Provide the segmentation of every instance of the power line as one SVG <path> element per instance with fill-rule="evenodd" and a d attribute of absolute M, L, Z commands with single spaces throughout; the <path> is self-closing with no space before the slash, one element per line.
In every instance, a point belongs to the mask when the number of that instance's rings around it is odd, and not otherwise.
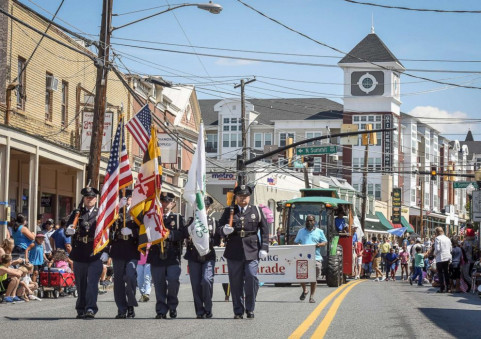
<path fill-rule="evenodd" d="M 445 13 L 466 14 L 481 14 L 481 10 L 450 10 L 436 9 L 414 8 L 398 6 L 394 6 L 384 5 L 368 2 L 364 2 L 352 0 L 341 0 L 350 3 L 361 5 L 379 7 L 389 9 L 394 9 L 410 11 L 425 12 Z"/>

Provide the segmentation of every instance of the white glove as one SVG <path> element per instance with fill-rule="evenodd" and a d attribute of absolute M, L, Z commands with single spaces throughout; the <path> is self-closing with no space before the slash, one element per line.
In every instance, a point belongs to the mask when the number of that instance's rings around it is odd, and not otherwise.
<path fill-rule="evenodd" d="M 121 230 L 121 234 L 125 236 L 132 235 L 132 231 L 131 229 L 127 227 L 123 227 Z"/>
<path fill-rule="evenodd" d="M 65 234 L 70 235 L 70 236 L 75 234 L 75 229 L 73 225 L 69 225 L 65 231 Z"/>
<path fill-rule="evenodd" d="M 100 258 L 101 261 L 103 262 L 107 262 L 109 258 L 109 255 L 105 252 L 103 252 Z"/>
<path fill-rule="evenodd" d="M 124 197 L 120 199 L 119 204 L 119 208 L 123 208 L 127 203 L 127 197 Z"/>
<path fill-rule="evenodd" d="M 259 253 L 259 259 L 266 259 L 268 254 L 267 255 L 267 251 L 263 250 L 260 250 Z"/>
<path fill-rule="evenodd" d="M 229 235 L 229 234 L 233 233 L 234 229 L 234 228 L 227 224 L 223 227 L 223 231 L 225 235 Z"/>

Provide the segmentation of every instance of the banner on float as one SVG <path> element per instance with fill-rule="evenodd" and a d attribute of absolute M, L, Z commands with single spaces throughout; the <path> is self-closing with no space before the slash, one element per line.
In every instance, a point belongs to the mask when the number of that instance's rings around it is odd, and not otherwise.
<path fill-rule="evenodd" d="M 266 283 L 289 283 L 312 282 L 316 281 L 315 245 L 283 245 L 279 246 L 270 246 L 267 259 L 259 260 L 258 275 L 259 281 Z M 228 272 L 227 261 L 223 256 L 224 248 L 216 247 L 216 259 L 214 283 L 228 283 Z M 182 270 L 180 278 L 181 283 L 190 283 L 188 264 L 187 260 L 182 260 Z"/>

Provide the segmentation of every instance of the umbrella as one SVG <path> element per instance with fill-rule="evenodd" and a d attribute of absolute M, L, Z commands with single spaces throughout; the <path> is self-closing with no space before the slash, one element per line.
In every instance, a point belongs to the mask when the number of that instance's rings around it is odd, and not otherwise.
<path fill-rule="evenodd" d="M 400 227 L 402 228 L 391 229 L 387 231 L 389 233 L 396 236 L 401 237 L 402 237 L 405 232 L 408 229 L 405 227 Z"/>

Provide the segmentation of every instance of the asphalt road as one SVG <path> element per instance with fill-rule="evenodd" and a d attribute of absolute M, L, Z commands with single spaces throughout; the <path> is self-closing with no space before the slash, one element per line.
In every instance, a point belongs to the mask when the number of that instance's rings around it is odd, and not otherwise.
<path fill-rule="evenodd" d="M 394 282 L 352 281 L 338 289 L 319 284 L 316 294 L 317 303 L 299 302 L 300 286 L 284 287 L 262 286 L 259 291 L 254 319 L 233 320 L 232 303 L 225 302 L 221 284 L 215 284 L 213 319 L 197 320 L 195 316 L 190 285 L 182 285 L 179 293 L 180 301 L 177 319 L 155 320 L 154 301 L 142 303 L 136 309 L 136 319 L 113 320 L 117 312 L 112 291 L 99 297 L 99 311 L 95 320 L 76 320 L 74 306 L 76 298 L 68 297 L 10 305 L 0 304 L 0 332 L 2 338 L 41 338 L 45 337 L 82 338 L 100 337 L 105 338 L 146 338 L 156 336 L 166 336 L 170 338 L 283 338 L 289 337 L 364 338 L 380 337 L 419 338 L 470 338 L 479 337 L 480 325 L 479 319 L 481 300 L 476 294 L 435 294 L 435 288 L 411 286 L 406 282 Z"/>

